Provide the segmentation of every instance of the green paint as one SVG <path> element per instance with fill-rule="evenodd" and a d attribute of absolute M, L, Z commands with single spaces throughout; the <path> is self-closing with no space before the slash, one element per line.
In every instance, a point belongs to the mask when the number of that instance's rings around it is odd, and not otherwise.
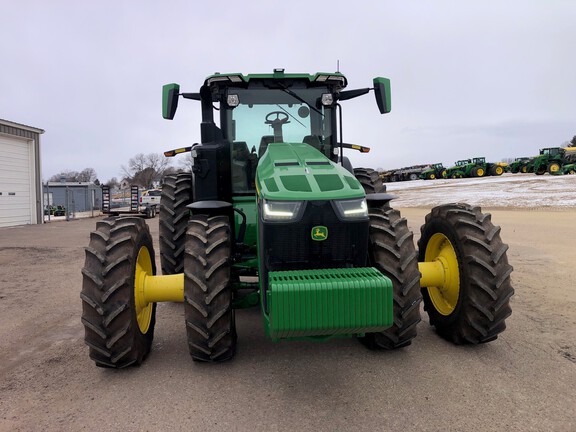
<path fill-rule="evenodd" d="M 255 248 L 257 243 L 256 239 L 257 211 L 256 196 L 237 196 L 233 198 L 233 206 L 241 211 L 246 215 L 247 223 L 246 233 L 244 240 L 244 244 Z M 235 211 L 235 232 L 238 233 L 242 219 L 241 215 Z"/>
<path fill-rule="evenodd" d="M 302 143 L 271 143 L 260 160 L 258 165 L 256 179 L 257 187 L 262 198 L 274 200 L 317 200 L 358 198 L 364 196 L 364 191 L 356 178 L 342 166 L 331 161 L 318 151 L 309 145 Z"/>
<path fill-rule="evenodd" d="M 270 272 L 268 294 L 270 312 L 265 318 L 266 333 L 274 340 L 285 338 L 294 338 L 331 335 L 348 335 L 382 331 L 391 326 L 393 322 L 393 294 L 391 281 L 374 268 L 364 268 L 344 269 L 335 269 Z"/>

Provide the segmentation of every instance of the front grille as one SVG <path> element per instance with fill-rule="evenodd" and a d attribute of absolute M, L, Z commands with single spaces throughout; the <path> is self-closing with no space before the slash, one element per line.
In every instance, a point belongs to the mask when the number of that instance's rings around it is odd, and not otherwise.
<path fill-rule="evenodd" d="M 264 265 L 268 271 L 359 267 L 366 265 L 368 238 L 368 220 L 362 221 L 342 221 L 338 219 L 330 202 L 326 201 L 312 201 L 307 203 L 302 219 L 298 222 L 288 223 L 262 223 L 261 249 Z M 312 229 L 317 226 L 322 226 L 328 228 L 328 238 L 323 241 L 316 241 L 312 239 Z"/>

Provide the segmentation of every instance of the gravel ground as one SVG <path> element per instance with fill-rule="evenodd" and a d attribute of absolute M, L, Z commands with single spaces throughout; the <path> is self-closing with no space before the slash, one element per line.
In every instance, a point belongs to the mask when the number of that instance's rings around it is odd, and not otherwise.
<path fill-rule="evenodd" d="M 497 187 L 494 180 L 417 182 L 389 185 L 400 197 L 396 202 L 418 239 L 419 229 L 430 206 L 442 202 L 430 195 L 436 190 L 450 201 L 471 201 L 485 205 L 485 192 L 514 186 L 513 209 L 490 202 L 493 222 L 502 226 L 502 239 L 511 246 L 507 256 L 515 269 L 512 279 L 516 293 L 511 302 L 514 314 L 507 320 L 508 328 L 495 342 L 479 346 L 456 347 L 438 338 L 424 317 L 412 346 L 393 352 L 370 352 L 352 339 L 339 339 L 323 343 L 303 342 L 272 343 L 265 337 L 258 309 L 242 310 L 237 315 L 239 350 L 234 361 L 218 365 L 194 364 L 187 351 L 182 304 L 159 304 L 153 353 L 141 367 L 118 371 L 95 368 L 83 342 L 80 291 L 84 251 L 96 219 L 82 219 L 0 230 L 0 431 L 77 431 L 84 430 L 161 431 L 172 430 L 261 431 L 416 430 L 427 431 L 576 431 L 576 291 L 573 272 L 576 205 L 564 206 L 564 196 L 574 196 L 576 177 L 503 176 Z M 149 221 L 157 248 L 158 218 Z M 535 197 L 517 198 L 527 188 Z M 539 197 L 548 195 L 550 202 Z"/>

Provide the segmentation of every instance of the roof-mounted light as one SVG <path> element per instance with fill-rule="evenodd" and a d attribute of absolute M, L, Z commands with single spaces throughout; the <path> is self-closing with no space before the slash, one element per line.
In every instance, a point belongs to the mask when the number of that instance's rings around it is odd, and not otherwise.
<path fill-rule="evenodd" d="M 231 107 L 235 107 L 239 105 L 239 96 L 236 94 L 228 94 L 227 97 L 227 105 Z"/>
<path fill-rule="evenodd" d="M 345 86 L 345 78 L 341 76 L 335 75 L 318 75 L 315 81 L 319 82 L 334 81 L 338 81 L 343 86 Z"/>
<path fill-rule="evenodd" d="M 330 93 L 323 93 L 321 97 L 321 102 L 323 106 L 332 106 L 334 101 L 333 99 L 333 95 Z"/>
<path fill-rule="evenodd" d="M 243 80 L 241 76 L 237 75 L 217 75 L 219 76 L 214 76 L 210 77 L 207 81 L 207 84 L 210 85 L 215 82 L 222 82 L 227 81 L 237 83 L 243 82 Z"/>

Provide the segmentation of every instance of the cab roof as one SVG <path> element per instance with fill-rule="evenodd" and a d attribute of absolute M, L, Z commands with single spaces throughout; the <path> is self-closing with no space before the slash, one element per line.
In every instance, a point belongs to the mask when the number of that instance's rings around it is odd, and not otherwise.
<path fill-rule="evenodd" d="M 214 83 L 236 85 L 244 83 L 247 84 L 255 80 L 306 80 L 311 83 L 335 85 L 341 89 L 347 87 L 347 79 L 342 73 L 338 72 L 328 73 L 330 72 L 319 72 L 314 74 L 294 73 L 285 73 L 283 69 L 276 69 L 271 73 L 249 74 L 245 75 L 240 73 L 216 73 L 207 77 L 204 84 L 208 86 Z"/>

